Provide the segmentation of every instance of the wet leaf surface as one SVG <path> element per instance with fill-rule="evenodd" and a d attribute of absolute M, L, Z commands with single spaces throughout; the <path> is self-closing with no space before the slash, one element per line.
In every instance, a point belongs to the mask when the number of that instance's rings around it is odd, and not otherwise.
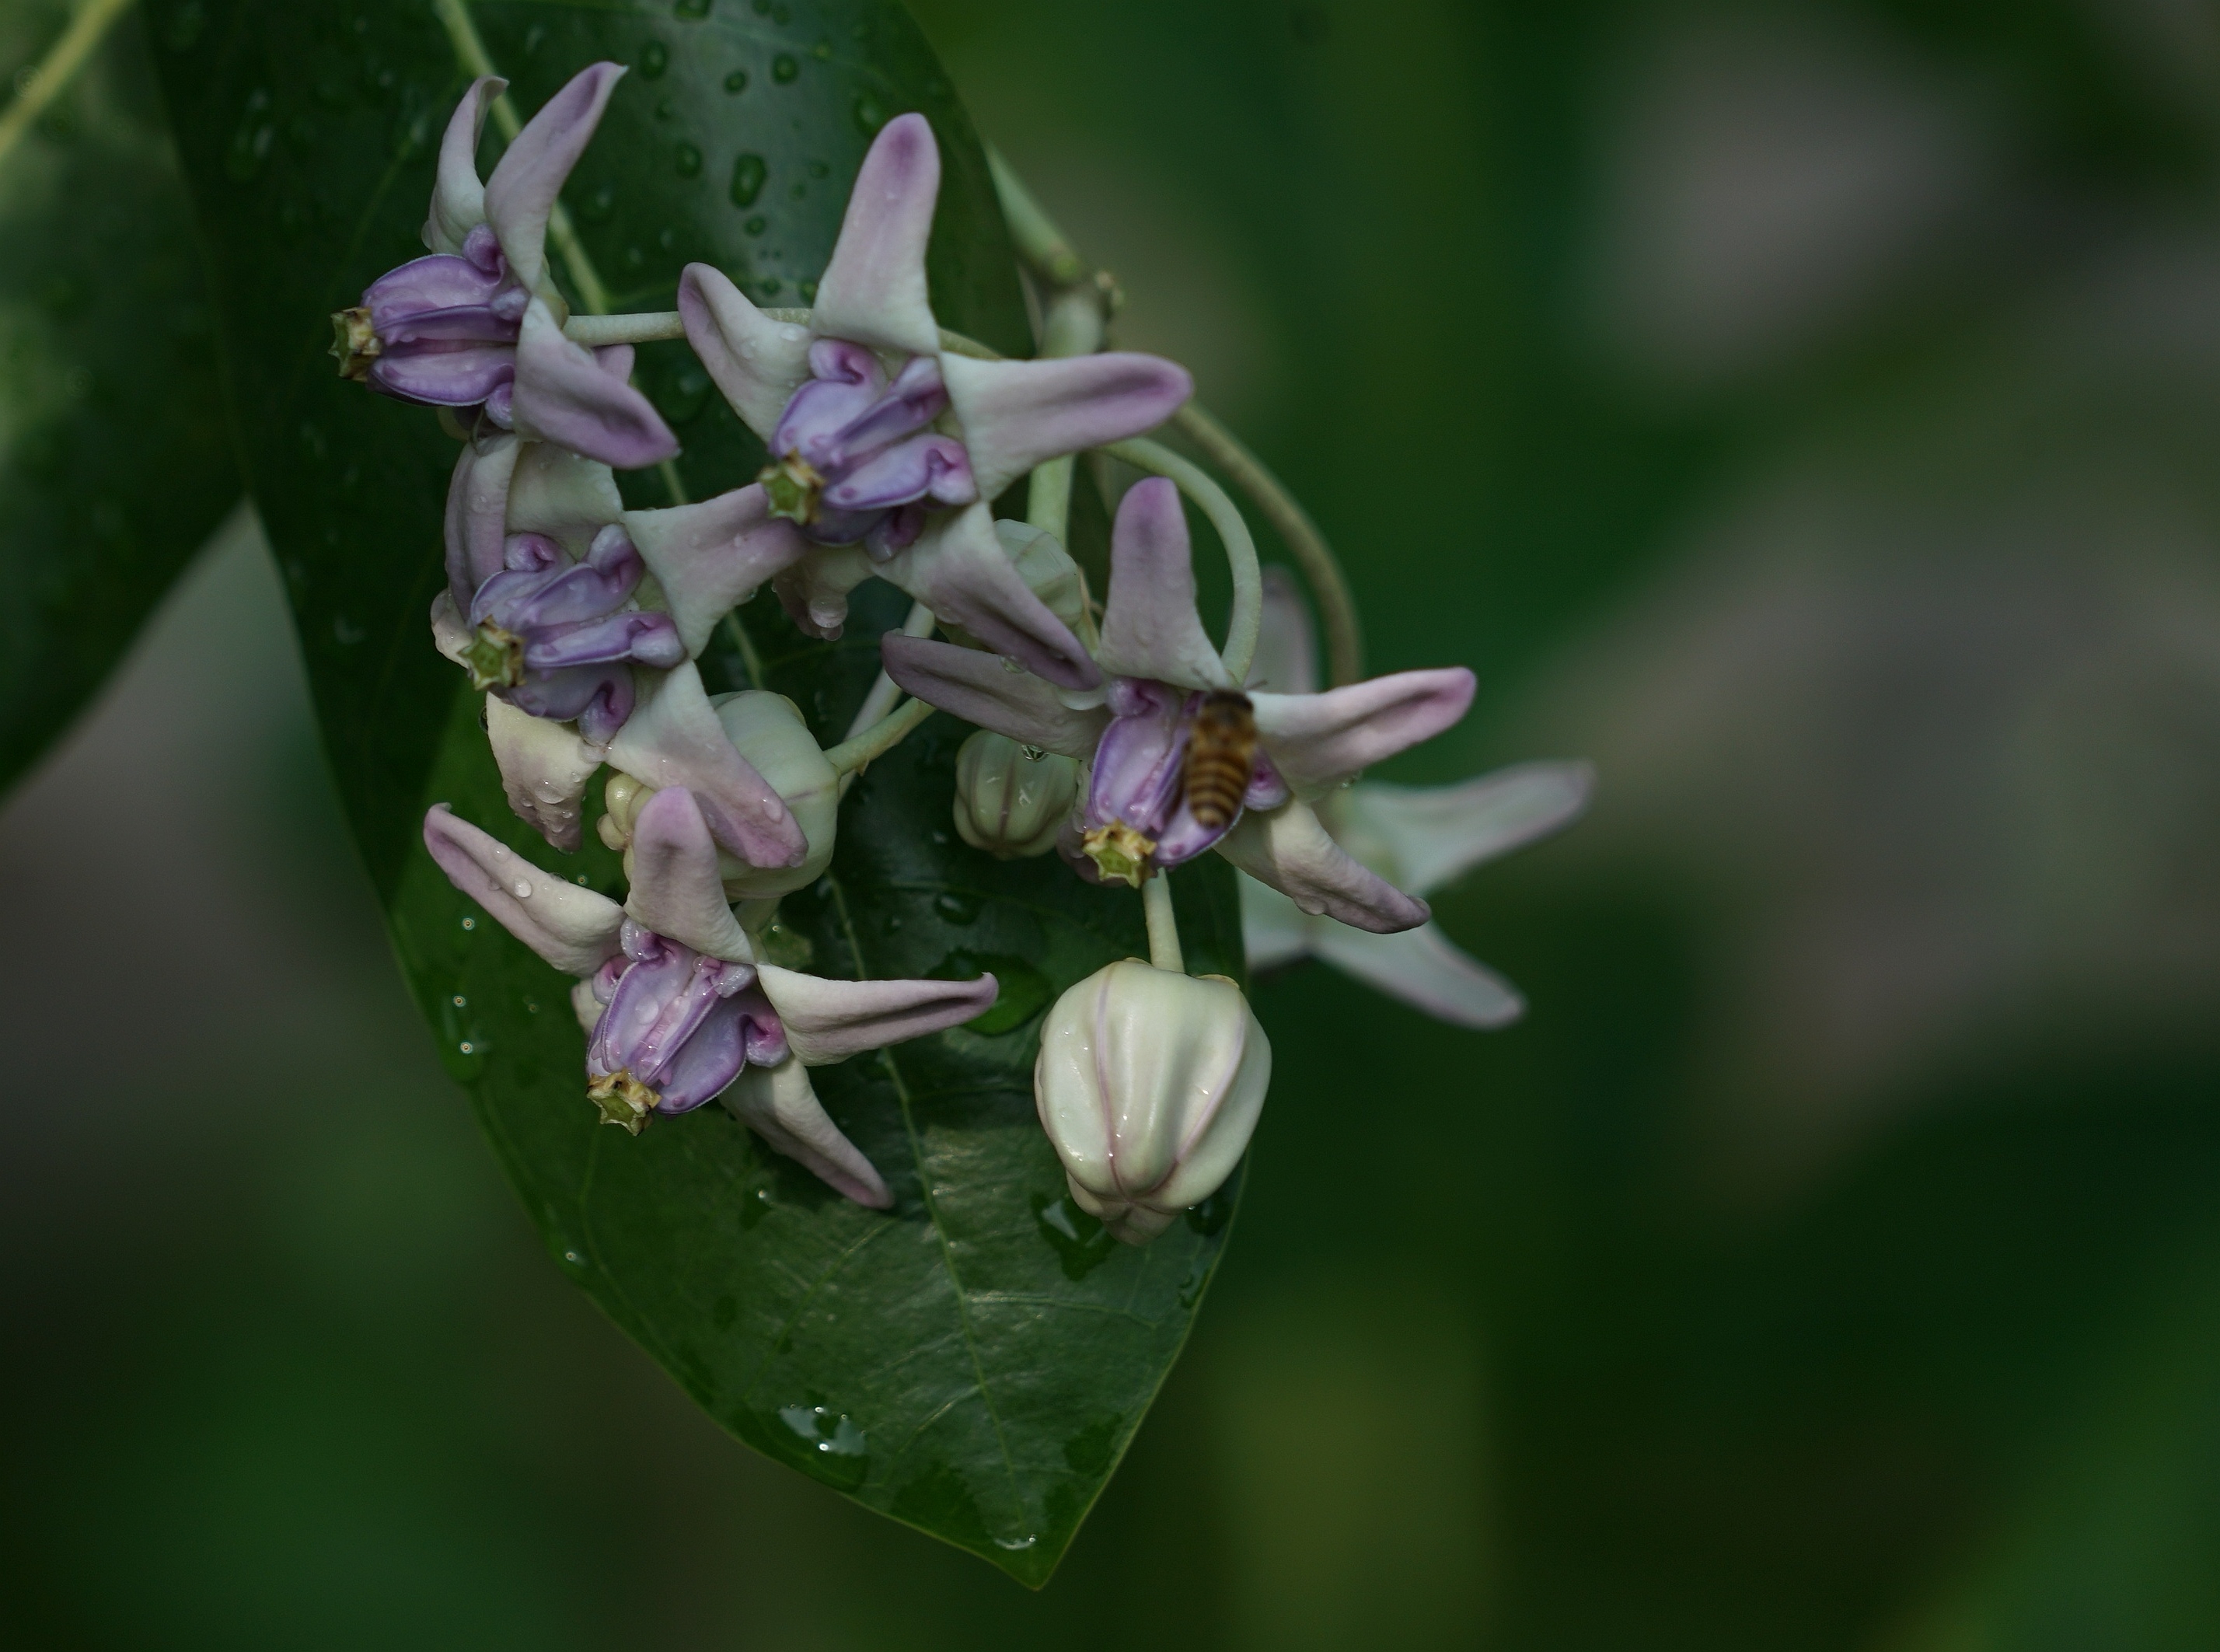
<path fill-rule="evenodd" d="M 468 78 L 429 6 L 351 16 L 259 0 L 203 9 L 190 0 L 155 14 L 165 81 L 215 269 L 233 402 L 255 495 L 286 576 L 339 787 L 425 1015 L 558 1264 L 735 1437 L 872 1507 L 981 1555 L 1027 1583 L 1045 1579 L 1126 1446 L 1182 1343 L 1225 1237 L 1231 1190 L 1144 1251 L 1116 1246 L 1069 1203 L 1030 1095 L 1038 1019 L 1054 994 L 1107 962 L 1146 951 L 1138 899 L 1084 887 L 1052 858 L 1002 864 L 961 843 L 949 816 L 960 724 L 937 716 L 852 789 L 831 874 L 785 904 L 781 957 L 836 976 L 950 976 L 996 969 L 1005 995 L 982 1022 L 818 1072 L 820 1096 L 896 1191 L 889 1214 L 850 1206 L 713 1107 L 631 1137 L 600 1126 L 583 1093 L 583 1039 L 558 978 L 452 889 L 420 849 L 422 810 L 444 800 L 546 868 L 615 893 L 616 858 L 597 845 L 560 857 L 509 816 L 478 725 L 479 704 L 431 648 L 424 615 L 440 580 L 440 508 L 455 449 L 428 414 L 377 398 L 332 376 L 327 317 L 383 270 L 415 254 L 438 131 Z M 606 56 L 632 65 L 564 198 L 617 309 L 667 309 L 686 261 L 718 262 L 762 302 L 807 302 L 870 135 L 891 115 L 921 108 L 935 122 L 946 164 L 930 274 L 943 323 L 1022 352 L 1026 318 L 978 144 L 923 40 L 898 8 L 864 3 L 764 7 L 683 0 L 674 9 L 488 3 L 474 15 L 489 51 L 527 112 L 584 64 Z M 838 646 L 804 640 L 764 598 L 741 614 L 762 682 L 794 699 L 826 744 L 844 733 L 905 601 L 871 586 Z M 683 439 L 683 483 L 695 498 L 751 478 L 763 457 L 679 345 L 643 348 L 639 373 Z M 1192 968 L 1241 973 L 1232 872 L 1213 858 L 1176 880 Z M 727 635 L 703 662 L 712 690 L 751 684 L 738 638 Z M 668 502 L 652 471 L 622 479 L 634 503 Z"/>

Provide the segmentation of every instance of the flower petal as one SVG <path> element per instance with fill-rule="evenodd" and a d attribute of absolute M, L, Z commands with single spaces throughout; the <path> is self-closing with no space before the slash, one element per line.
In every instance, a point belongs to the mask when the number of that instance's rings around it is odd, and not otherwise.
<path fill-rule="evenodd" d="M 602 764 L 602 755 L 565 725 L 530 715 L 496 695 L 489 695 L 484 707 L 487 732 L 506 795 L 513 810 L 559 851 L 575 851 L 582 842 L 582 808 L 588 782 Z"/>
<path fill-rule="evenodd" d="M 1345 835 L 1362 853 L 1363 838 L 1380 843 L 1396 876 L 1416 893 L 1429 893 L 1472 867 L 1557 831 L 1583 813 L 1593 789 L 1593 766 L 1578 762 L 1519 764 L 1453 786 L 1422 789 L 1365 782 L 1348 790 L 1340 807 L 1350 823 Z"/>
<path fill-rule="evenodd" d="M 1475 691 L 1473 673 L 1461 667 L 1398 673 L 1314 695 L 1252 694 L 1257 731 L 1279 772 L 1299 799 L 1316 799 L 1359 771 L 1443 731 L 1463 715 Z"/>
<path fill-rule="evenodd" d="M 467 613 L 480 585 L 503 569 L 506 520 L 510 492 L 522 445 L 516 437 L 504 433 L 486 440 L 465 443 L 452 476 L 446 508 L 445 534 L 449 591 L 458 611 Z"/>
<path fill-rule="evenodd" d="M 472 633 L 455 604 L 450 591 L 443 589 L 435 595 L 430 611 L 430 621 L 436 649 L 443 657 L 458 664 L 466 664 L 465 655 L 472 641 Z"/>
<path fill-rule="evenodd" d="M 776 1151 L 794 1159 L 844 1196 L 865 1207 L 885 1210 L 894 1204 L 893 1195 L 870 1161 L 839 1129 L 824 1110 L 800 1058 L 791 1056 L 773 1067 L 749 1067 L 723 1098 L 725 1107 Z"/>
<path fill-rule="evenodd" d="M 507 80 L 488 75 L 474 80 L 454 110 L 443 135 L 428 216 L 421 234 L 425 245 L 436 252 L 459 253 L 470 230 L 486 219 L 484 189 L 477 171 L 476 154 L 484 122 L 493 103 L 507 88 Z"/>
<path fill-rule="evenodd" d="M 1091 757 L 1109 716 L 1101 708 L 1076 711 L 1063 705 L 1046 683 L 1028 672 L 1010 672 L 999 658 L 975 650 L 892 632 L 882 638 L 882 661 L 889 674 L 904 690 L 932 706 L 1023 744 L 1083 760 Z"/>
<path fill-rule="evenodd" d="M 1389 933 L 1418 927 L 1431 917 L 1427 904 L 1395 888 L 1337 845 L 1309 807 L 1297 801 L 1274 810 L 1246 813 L 1216 847 L 1241 870 L 1288 895 L 1301 911 L 1375 932 Z"/>
<path fill-rule="evenodd" d="M 1320 683 L 1311 614 L 1291 575 L 1283 568 L 1275 565 L 1263 569 L 1263 612 L 1258 645 L 1246 686 L 1249 690 L 1294 695 L 1316 693 Z"/>
<path fill-rule="evenodd" d="M 640 925 L 693 950 L 734 963 L 754 963 L 754 951 L 726 901 L 718 870 L 716 846 L 698 803 L 684 787 L 672 787 L 656 792 L 637 812 L 629 853 L 631 887 L 625 910 Z"/>
<path fill-rule="evenodd" d="M 484 211 L 515 277 L 527 290 L 539 290 L 546 273 L 545 236 L 550 214 L 569 173 L 592 136 L 614 84 L 626 72 L 624 65 L 603 61 L 587 67 L 552 96 L 522 128 L 506 150 L 484 189 Z"/>
<path fill-rule="evenodd" d="M 810 330 L 804 327 L 767 318 L 722 272 L 708 265 L 688 265 L 679 283 L 677 304 L 689 343 L 730 405 L 754 433 L 768 443 L 795 391 L 809 377 Z"/>
<path fill-rule="evenodd" d="M 916 544 L 881 563 L 878 573 L 931 608 L 937 616 L 961 627 L 998 652 L 1010 656 L 1052 684 L 1085 689 L 1101 683 L 1101 674 L 1076 636 L 1032 590 L 1003 550 L 988 504 L 980 502 L 951 514 L 934 514 Z"/>
<path fill-rule="evenodd" d="M 640 672 L 641 701 L 610 743 L 608 759 L 614 766 L 652 788 L 683 787 L 693 792 L 716 842 L 739 858 L 757 867 L 795 866 L 808 858 L 807 838 L 791 812 L 764 777 L 733 749 L 702 688 L 695 666 L 689 663 L 665 673 Z"/>
<path fill-rule="evenodd" d="M 1350 976 L 1444 1022 L 1480 1030 L 1500 1028 L 1518 1020 L 1525 1013 L 1525 1001 L 1510 983 L 1456 948 L 1437 924 L 1431 923 L 1395 934 L 1375 934 L 1336 926 L 1325 928 L 1314 943 L 1318 956 Z"/>
<path fill-rule="evenodd" d="M 426 847 L 455 887 L 477 902 L 521 941 L 556 968 L 574 976 L 589 976 L 617 950 L 623 910 L 608 898 L 539 870 L 477 827 L 455 816 L 444 802 L 430 808 L 423 824 Z"/>
<path fill-rule="evenodd" d="M 921 114 L 899 115 L 881 129 L 859 171 L 831 259 L 819 283 L 811 321 L 812 332 L 878 348 L 930 355 L 939 352 L 939 330 L 927 298 L 925 259 L 940 177 L 939 156 L 930 125 Z"/>
<path fill-rule="evenodd" d="M 798 561 L 810 547 L 792 522 L 770 517 L 763 488 L 751 484 L 689 506 L 624 513 L 623 524 L 658 583 L 689 657 L 699 656 L 726 613 L 750 599 L 766 580 Z"/>
<path fill-rule="evenodd" d="M 1192 395 L 1192 380 L 1183 369 L 1160 358 L 1129 352 L 1107 352 L 1036 361 L 988 361 L 944 354 L 942 376 L 962 431 L 981 496 L 990 501 L 1017 478 L 1047 459 L 1135 436 L 1163 422 Z"/>
<path fill-rule="evenodd" d="M 508 483 L 505 522 L 507 534 L 540 533 L 557 541 L 573 560 L 584 560 L 602 530 L 621 519 L 624 508 L 609 467 L 552 443 L 531 441 L 521 445 Z"/>
<path fill-rule="evenodd" d="M 606 368 L 593 352 L 566 338 L 550 308 L 535 298 L 525 313 L 517 346 L 511 417 L 519 433 L 556 444 L 590 458 L 620 468 L 638 469 L 659 463 L 678 452 L 677 439 L 645 396 Z"/>
<path fill-rule="evenodd" d="M 970 982 L 908 980 L 850 982 L 801 974 L 766 964 L 760 967 L 759 982 L 777 1012 L 795 1056 L 808 1065 L 822 1065 L 970 1020 L 993 1007 L 1000 989 L 994 976 L 984 974 Z"/>
<path fill-rule="evenodd" d="M 1115 676 L 1157 680 L 1190 689 L 1235 687 L 1205 631 L 1197 611 L 1189 536 L 1175 488 L 1168 479 L 1151 477 L 1132 486 L 1120 503 L 1113 526 L 1111 574 L 1097 658 L 1103 670 Z"/>
<path fill-rule="evenodd" d="M 865 581 L 877 576 L 882 570 L 860 544 L 833 546 L 812 545 L 800 559 L 774 578 L 774 589 L 789 617 L 804 633 L 820 640 L 836 640 L 843 632 L 849 608 L 848 594 Z"/>

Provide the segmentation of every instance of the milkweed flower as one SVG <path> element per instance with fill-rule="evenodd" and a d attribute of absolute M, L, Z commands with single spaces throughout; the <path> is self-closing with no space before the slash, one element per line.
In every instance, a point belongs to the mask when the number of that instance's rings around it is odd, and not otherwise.
<path fill-rule="evenodd" d="M 897 683 L 921 700 L 1016 741 L 1078 758 L 1090 766 L 1085 800 L 1063 846 L 1082 876 L 1133 882 L 1212 848 L 1288 897 L 1303 912 L 1381 933 L 1418 927 L 1430 917 L 1425 903 L 1393 885 L 1335 845 L 1313 807 L 1363 770 L 1442 731 L 1462 715 L 1475 691 L 1472 673 L 1461 668 L 1403 672 L 1321 693 L 1241 693 L 1231 681 L 1196 613 L 1189 539 L 1172 484 L 1154 477 L 1134 486 L 1121 502 L 1113 528 L 1111 579 L 1096 659 L 1112 680 L 1104 706 L 1072 708 L 1050 683 L 974 651 L 895 633 L 882 640 L 886 668 Z M 1253 762 L 1223 820 L 1204 820 L 1187 791 L 1186 762 L 1206 701 L 1228 694 L 1245 702 L 1256 737 Z"/>
<path fill-rule="evenodd" d="M 823 1111 L 806 1069 L 968 1021 L 993 1006 L 998 986 L 990 974 L 969 981 L 837 982 L 764 963 L 723 895 L 709 824 L 690 791 L 665 788 L 641 807 L 633 823 L 632 886 L 624 905 L 542 871 L 440 804 L 427 813 L 426 847 L 452 883 L 544 960 L 578 981 L 571 999 L 588 1025 L 587 1093 L 606 1119 L 636 1134 L 654 1116 L 685 1113 L 717 1097 L 768 1142 L 857 1203 L 884 1209 L 893 1198 L 878 1172 Z"/>
<path fill-rule="evenodd" d="M 480 409 L 488 423 L 626 469 L 657 464 L 678 451 L 676 439 L 644 396 L 628 385 L 633 352 L 628 346 L 589 352 L 563 335 L 567 305 L 547 273 L 545 245 L 548 222 L 564 182 L 592 136 L 623 67 L 607 62 L 592 65 L 570 81 L 521 128 L 484 184 L 479 182 L 474 158 L 486 115 L 508 83 L 489 76 L 474 81 L 452 116 L 440 146 L 433 197 L 422 236 L 430 252 L 382 276 L 364 292 L 362 304 L 334 317 L 341 375 L 400 399 L 438 407 Z"/>
<path fill-rule="evenodd" d="M 990 502 L 1040 462 L 1138 434 L 1167 419 L 1192 392 L 1186 371 L 1156 357 L 1116 352 L 1036 361 L 983 361 L 945 352 L 926 295 L 925 256 L 940 177 L 939 153 L 925 117 L 910 113 L 887 123 L 865 158 L 807 326 L 773 321 L 713 267 L 690 265 L 681 279 L 678 303 L 689 340 L 727 400 L 771 452 L 763 481 L 773 510 L 798 525 L 813 548 L 774 583 L 798 625 L 815 636 L 837 636 L 845 619 L 848 591 L 874 574 L 897 585 L 946 621 L 1060 686 L 1085 689 L 1101 680 L 1084 645 L 1015 572 L 995 533 Z"/>
<path fill-rule="evenodd" d="M 1247 1147 L 1269 1087 L 1271 1059 L 1269 1040 L 1239 988 L 1224 976 L 1192 977 L 1131 958 L 1100 969 L 1062 994 L 1044 1023 L 1034 1080 L 1038 1113 L 1067 1173 L 1072 1199 L 1127 1244 L 1144 1244 L 1222 1185 Z"/>

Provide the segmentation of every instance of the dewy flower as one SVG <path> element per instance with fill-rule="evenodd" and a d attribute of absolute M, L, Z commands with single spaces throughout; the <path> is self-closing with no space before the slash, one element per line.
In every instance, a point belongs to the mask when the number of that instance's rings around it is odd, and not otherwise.
<path fill-rule="evenodd" d="M 1126 1244 L 1144 1244 L 1226 1181 L 1250 1140 L 1269 1086 L 1271 1062 L 1269 1042 L 1238 987 L 1223 976 L 1192 977 L 1131 958 L 1106 967 L 1065 992 L 1044 1022 L 1034 1081 L 1038 1115 L 1064 1166 L 1073 1199 Z"/>
<path fill-rule="evenodd" d="M 472 634 L 464 657 L 475 688 L 490 689 L 533 716 L 576 722 L 582 739 L 605 745 L 630 714 L 635 699 L 631 663 L 667 669 L 683 663 L 687 655 L 669 615 L 627 607 L 645 570 L 623 527 L 612 524 L 597 533 L 583 561 L 573 563 L 544 534 L 520 533 L 508 541 L 505 570 L 480 587 L 467 618 Z"/>
<path fill-rule="evenodd" d="M 453 408 L 482 408 L 486 421 L 625 469 L 652 464 L 677 452 L 677 441 L 646 399 L 627 383 L 633 355 L 628 346 L 589 352 L 563 336 L 567 305 L 548 275 L 544 246 L 549 217 L 564 182 L 592 135 L 623 66 L 602 62 L 574 77 L 523 127 L 484 185 L 477 178 L 475 153 L 486 114 L 507 83 L 490 77 L 475 81 L 452 116 L 440 153 L 434 194 L 422 237 L 431 253 L 379 277 L 364 293 L 364 303 L 334 316 L 341 375 L 403 400 Z"/>
<path fill-rule="evenodd" d="M 1107 707 L 1074 709 L 1046 682 L 969 649 L 893 633 L 882 641 L 888 671 L 901 687 L 925 701 L 1022 743 L 1089 762 L 1088 792 L 1064 846 L 1083 875 L 1131 882 L 1212 848 L 1291 899 L 1300 910 L 1379 933 L 1413 928 L 1427 921 L 1428 907 L 1363 865 L 1335 844 L 1312 807 L 1363 769 L 1450 726 L 1469 705 L 1475 681 L 1463 668 L 1404 672 L 1319 694 L 1243 693 L 1231 682 L 1196 614 L 1188 536 L 1172 485 L 1156 478 L 1137 484 L 1120 504 L 1113 532 L 1112 575 L 1097 660 L 1113 677 Z"/>
<path fill-rule="evenodd" d="M 1329 794 L 1315 806 L 1321 823 L 1333 839 L 1364 865 L 1421 897 L 1472 868 L 1562 828 L 1583 812 L 1593 787 L 1593 769 L 1581 762 L 1541 762 L 1513 766 L 1455 785 L 1422 789 L 1364 781 Z M 1244 947 L 1250 969 L 1262 971 L 1314 956 L 1442 1020 L 1478 1029 L 1506 1025 L 1524 1013 L 1525 1001 L 1508 982 L 1459 950 L 1434 922 L 1392 935 L 1369 933 L 1307 914 L 1279 892 L 1244 876 L 1240 882 Z M 1318 677 L 1307 614 L 1283 573 L 1267 570 L 1263 633 L 1254 679 L 1294 694 L 1312 692 Z"/>
<path fill-rule="evenodd" d="M 637 1133 L 654 1113 L 681 1114 L 717 1096 L 770 1144 L 858 1203 L 884 1209 L 893 1196 L 872 1165 L 824 1113 L 805 1069 L 968 1021 L 993 1006 L 998 985 L 989 974 L 968 981 L 837 982 L 758 963 L 752 944 L 726 901 L 718 879 L 716 847 L 697 800 L 682 787 L 660 791 L 639 809 L 633 831 L 633 881 L 625 906 L 541 871 L 440 804 L 426 815 L 426 847 L 453 883 L 551 965 L 579 979 L 572 1000 L 590 1027 L 587 1092 L 607 1120 Z"/>
<path fill-rule="evenodd" d="M 836 636 L 845 620 L 848 590 L 873 574 L 892 581 L 945 621 L 1064 688 L 1090 689 L 1101 677 L 1082 645 L 1015 571 L 995 533 L 989 503 L 1012 483 L 1045 460 L 1138 434 L 1167 419 L 1191 393 L 1189 377 L 1175 365 L 1142 354 L 1106 353 L 1038 361 L 982 361 L 945 352 L 927 299 L 925 255 L 939 181 L 939 152 L 925 117 L 910 113 L 887 123 L 865 158 L 807 327 L 773 321 L 710 266 L 689 265 L 679 287 L 679 307 L 690 343 L 730 402 L 772 452 L 764 483 L 775 508 L 799 524 L 815 548 L 776 583 L 797 623 L 816 636 Z"/>

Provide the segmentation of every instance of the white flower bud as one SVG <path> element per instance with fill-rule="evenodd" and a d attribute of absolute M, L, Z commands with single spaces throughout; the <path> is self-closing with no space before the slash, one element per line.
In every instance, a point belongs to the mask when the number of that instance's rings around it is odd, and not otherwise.
<path fill-rule="evenodd" d="M 711 703 L 729 740 L 787 804 L 806 838 L 808 858 L 798 867 L 758 868 L 720 851 L 718 869 L 728 897 L 735 901 L 773 899 L 808 885 L 823 875 L 835 847 L 839 780 L 791 700 L 769 691 L 746 691 L 714 697 Z M 608 847 L 627 852 L 627 877 L 632 877 L 629 852 L 634 820 L 656 789 L 622 772 L 613 772 L 605 787 L 605 813 L 596 828 Z"/>
<path fill-rule="evenodd" d="M 1051 849 L 1080 790 L 1080 769 L 1074 758 L 1021 745 L 1001 734 L 982 729 L 967 739 L 958 753 L 953 814 L 957 830 L 967 843 L 1003 859 L 1039 855 Z"/>
<path fill-rule="evenodd" d="M 1181 1212 L 1210 1196 L 1231 1174 L 1250 1138 L 1268 1088 L 1271 1062 L 1269 1041 L 1238 987 L 1223 976 L 1192 977 L 1131 958 L 1106 967 L 1068 990 L 1051 1010 L 1043 1029 L 1035 1078 L 1038 1114 L 1064 1165 L 1074 1200 L 1127 1244 L 1144 1244 L 1169 1227 Z"/>

